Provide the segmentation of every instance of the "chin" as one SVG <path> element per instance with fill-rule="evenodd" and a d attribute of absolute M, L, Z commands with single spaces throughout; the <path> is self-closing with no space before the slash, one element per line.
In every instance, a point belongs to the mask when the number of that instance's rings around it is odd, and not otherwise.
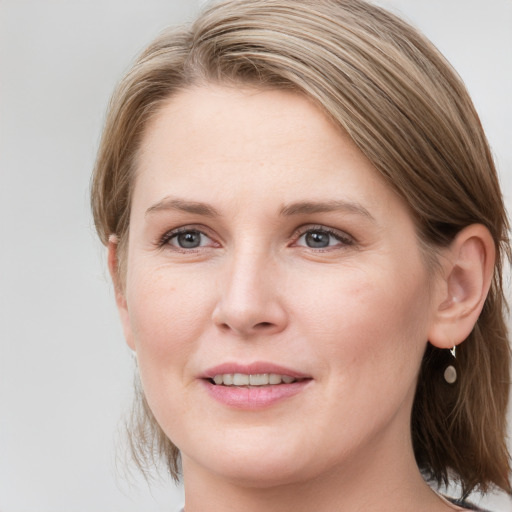
<path fill-rule="evenodd" d="M 227 461 L 225 464 L 217 463 L 215 471 L 224 478 L 240 486 L 248 488 L 265 488 L 278 487 L 303 481 L 310 479 L 312 475 L 303 468 L 297 466 L 296 462 L 293 460 L 284 460 L 260 461 L 243 464 L 237 463 L 233 464 L 233 460 Z M 260 458 L 265 458 L 265 454 L 260 454 Z"/>
<path fill-rule="evenodd" d="M 253 441 L 250 443 L 232 444 L 227 448 L 212 447 L 209 451 L 203 444 L 199 457 L 194 457 L 194 465 L 199 464 L 209 472 L 216 474 L 220 477 L 242 486 L 252 488 L 269 488 L 294 483 L 314 477 L 315 469 L 314 460 L 308 461 L 301 446 L 287 446 L 279 443 L 257 442 Z M 187 456 L 183 454 L 183 468 L 186 475 L 188 465 Z"/>

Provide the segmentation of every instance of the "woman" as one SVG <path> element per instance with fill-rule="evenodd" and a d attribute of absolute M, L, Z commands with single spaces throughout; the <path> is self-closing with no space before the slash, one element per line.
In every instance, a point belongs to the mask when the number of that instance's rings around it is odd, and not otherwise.
<path fill-rule="evenodd" d="M 477 115 L 462 83 L 432 45 L 402 20 L 361 0 L 230 0 L 205 11 L 192 26 L 164 33 L 143 53 L 118 88 L 112 102 L 98 156 L 92 189 L 92 203 L 98 234 L 109 250 L 109 264 L 126 341 L 137 357 L 142 389 L 133 440 L 135 458 L 145 468 L 155 454 L 164 458 L 174 478 L 183 471 L 187 512 L 239 510 L 316 510 L 443 511 L 471 509 L 469 503 L 449 501 L 432 491 L 423 478 L 440 484 L 458 480 L 465 495 L 476 488 L 486 491 L 496 486 L 511 492 L 509 456 L 505 442 L 510 357 L 503 312 L 502 261 L 508 254 L 507 221 L 491 155 Z"/>

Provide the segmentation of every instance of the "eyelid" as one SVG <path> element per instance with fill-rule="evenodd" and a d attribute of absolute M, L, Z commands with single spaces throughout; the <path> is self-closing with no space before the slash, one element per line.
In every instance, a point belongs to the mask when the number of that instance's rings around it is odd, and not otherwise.
<path fill-rule="evenodd" d="M 310 224 L 308 225 L 304 225 L 297 228 L 292 236 L 293 244 L 297 244 L 297 241 L 305 234 L 309 232 L 321 232 L 329 234 L 338 240 L 342 246 L 353 246 L 356 242 L 354 237 L 345 231 L 318 224 Z M 330 250 L 334 249 L 338 246 L 333 246 L 322 248 L 315 248 L 304 246 L 304 247 L 315 251 Z M 303 247 L 301 244 L 299 247 Z"/>
<path fill-rule="evenodd" d="M 169 248 L 181 252 L 191 252 L 206 249 L 210 247 L 220 247 L 220 244 L 215 239 L 213 235 L 211 234 L 209 229 L 201 225 L 183 225 L 166 231 L 158 238 L 155 244 L 156 245 L 161 248 Z M 169 242 L 180 234 L 189 232 L 197 232 L 211 240 L 212 245 L 201 246 L 187 249 L 172 245 Z"/>

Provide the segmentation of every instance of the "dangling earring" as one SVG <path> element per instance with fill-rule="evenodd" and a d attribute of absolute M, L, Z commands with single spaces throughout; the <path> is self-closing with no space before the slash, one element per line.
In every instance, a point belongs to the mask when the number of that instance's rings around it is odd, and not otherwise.
<path fill-rule="evenodd" d="M 456 368 L 452 365 L 448 365 L 444 372 L 444 377 L 445 381 L 449 384 L 453 384 L 456 382 L 457 378 L 457 373 Z M 456 357 L 456 346 L 455 345 L 450 351 L 455 360 Z"/>

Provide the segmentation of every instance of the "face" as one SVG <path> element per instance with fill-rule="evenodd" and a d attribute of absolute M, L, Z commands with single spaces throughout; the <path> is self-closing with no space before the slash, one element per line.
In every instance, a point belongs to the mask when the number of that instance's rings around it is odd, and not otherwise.
<path fill-rule="evenodd" d="M 354 144 L 306 98 L 293 92 L 213 87 L 190 89 L 172 98 L 148 127 L 139 158 L 130 221 L 126 285 L 119 304 L 127 342 L 137 353 L 141 377 L 147 400 L 160 426 L 182 452 L 185 474 L 199 471 L 256 485 L 302 480 L 372 459 L 377 452 L 397 454 L 408 448 L 409 419 L 415 384 L 432 317 L 429 281 L 409 211 Z"/>

